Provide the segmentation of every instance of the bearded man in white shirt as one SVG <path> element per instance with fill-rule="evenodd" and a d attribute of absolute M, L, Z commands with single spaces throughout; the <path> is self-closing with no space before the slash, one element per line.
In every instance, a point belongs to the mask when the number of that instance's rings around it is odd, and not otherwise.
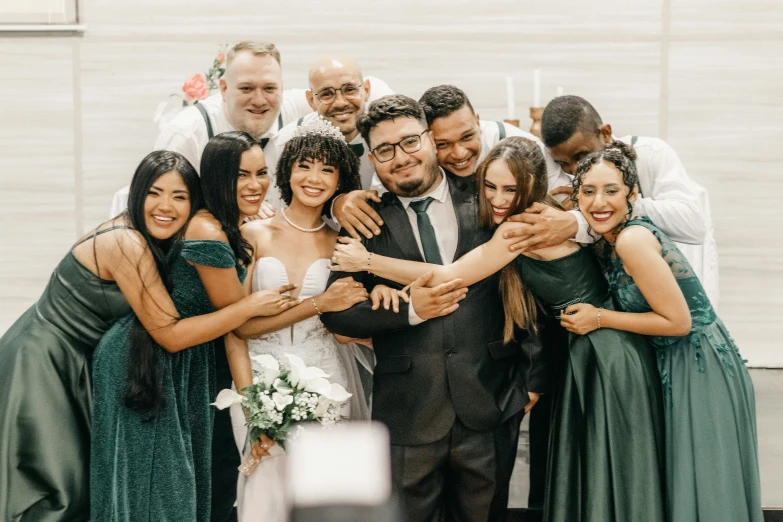
<path fill-rule="evenodd" d="M 273 177 L 277 161 L 285 145 L 293 137 L 297 127 L 320 117 L 325 118 L 342 132 L 350 147 L 360 160 L 360 172 L 363 189 L 370 188 L 375 170 L 368 157 L 368 148 L 357 128 L 357 121 L 364 113 L 369 102 L 394 93 L 385 83 L 373 78 L 364 78 L 359 64 L 347 57 L 327 57 L 314 64 L 309 71 L 309 88 L 305 93 L 308 104 L 314 112 L 287 125 L 274 136 L 265 151 L 269 173 Z"/>

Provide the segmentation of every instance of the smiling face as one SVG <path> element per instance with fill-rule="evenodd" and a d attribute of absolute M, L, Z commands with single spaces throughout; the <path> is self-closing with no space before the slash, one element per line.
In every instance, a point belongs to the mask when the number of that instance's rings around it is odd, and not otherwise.
<path fill-rule="evenodd" d="M 263 151 L 260 146 L 255 145 L 242 154 L 237 182 L 237 202 L 242 220 L 246 217 L 257 215 L 270 183 Z"/>
<path fill-rule="evenodd" d="M 191 206 L 189 193 L 185 184 L 180 175 L 177 171 L 169 171 L 158 178 L 151 186 L 144 202 L 144 216 L 145 224 L 150 235 L 158 240 L 166 240 L 178 232 L 185 224 L 189 217 Z"/>
<path fill-rule="evenodd" d="M 306 92 L 307 99 L 313 109 L 329 121 L 342 132 L 348 142 L 352 141 L 358 134 L 357 120 L 364 112 L 370 89 L 369 81 L 364 81 L 360 69 L 356 63 L 345 59 L 330 59 L 322 62 L 311 69 L 309 78 L 310 90 Z"/>
<path fill-rule="evenodd" d="M 582 182 L 577 197 L 579 209 L 586 219 L 591 228 L 596 232 L 610 239 L 617 227 L 626 221 L 629 209 L 628 204 L 636 200 L 637 192 L 636 186 L 628 198 L 630 190 L 624 183 L 622 173 L 610 162 L 601 161 L 582 175 Z"/>
<path fill-rule="evenodd" d="M 370 132 L 370 148 L 374 149 L 384 144 L 394 144 L 415 136 L 420 136 L 420 149 L 414 152 L 406 153 L 399 145 L 395 145 L 394 158 L 385 162 L 379 162 L 374 154 L 370 154 L 370 158 L 382 183 L 390 192 L 403 197 L 416 197 L 427 193 L 433 189 L 441 179 L 441 175 L 438 165 L 433 142 L 425 126 L 414 118 L 402 117 L 395 120 L 388 120 L 380 122 Z"/>
<path fill-rule="evenodd" d="M 291 171 L 290 184 L 293 195 L 292 202 L 297 201 L 303 205 L 311 208 L 322 207 L 335 193 L 339 187 L 340 173 L 337 167 L 325 164 L 319 160 L 301 159 L 294 163 Z"/>
<path fill-rule="evenodd" d="M 487 167 L 483 188 L 485 197 L 490 206 L 493 222 L 498 225 L 503 222 L 516 205 L 517 195 L 517 181 L 515 177 L 508 167 L 505 161 L 501 159 L 490 163 Z"/>
<path fill-rule="evenodd" d="M 249 51 L 239 51 L 220 80 L 220 88 L 226 116 L 230 124 L 237 130 L 246 132 L 257 139 L 270 130 L 278 115 L 282 101 L 282 77 L 280 65 L 272 55 L 255 55 Z"/>
<path fill-rule="evenodd" d="M 467 104 L 447 116 L 437 118 L 432 121 L 430 128 L 435 145 L 440 166 L 459 176 L 469 176 L 475 173 L 476 168 L 481 149 L 481 133 L 479 123 L 479 118 Z"/>

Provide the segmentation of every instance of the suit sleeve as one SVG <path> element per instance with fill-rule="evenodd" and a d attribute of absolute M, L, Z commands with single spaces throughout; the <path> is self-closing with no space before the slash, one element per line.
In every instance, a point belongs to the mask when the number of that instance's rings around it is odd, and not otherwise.
<path fill-rule="evenodd" d="M 541 394 L 551 392 L 551 362 L 548 357 L 543 345 L 546 338 L 545 334 L 548 320 L 539 310 L 537 318 L 537 332 L 532 329 L 528 330 L 529 335 L 521 342 L 521 347 L 523 352 L 530 362 L 527 375 L 526 383 L 527 391 Z"/>
<path fill-rule="evenodd" d="M 386 310 L 382 307 L 373 311 L 371 301 L 367 300 L 341 312 L 322 313 L 321 318 L 322 322 L 331 333 L 362 339 L 374 337 L 380 334 L 412 327 L 408 321 L 408 304 L 401 301 L 397 314 L 392 310 Z M 336 281 L 345 277 L 352 277 L 363 284 L 369 293 L 376 284 L 383 282 L 364 272 L 351 273 L 341 272 L 331 272 L 327 287 L 332 285 Z M 340 235 L 348 236 L 346 231 L 342 230 Z M 389 282 L 390 287 L 398 287 L 400 286 Z M 365 245 L 370 249 L 365 240 Z"/>

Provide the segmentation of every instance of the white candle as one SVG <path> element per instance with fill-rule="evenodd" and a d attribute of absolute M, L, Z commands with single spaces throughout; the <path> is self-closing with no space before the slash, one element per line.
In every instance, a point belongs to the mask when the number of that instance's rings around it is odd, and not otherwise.
<path fill-rule="evenodd" d="M 563 87 L 561 86 L 557 86 L 556 91 L 556 96 L 559 97 L 563 96 L 564 92 Z"/>
<path fill-rule="evenodd" d="M 513 120 L 515 112 L 515 102 L 513 84 L 513 80 L 511 76 L 506 77 L 507 111 L 508 115 L 508 119 Z"/>
<path fill-rule="evenodd" d="M 541 69 L 534 69 L 534 80 L 533 103 L 533 107 L 537 108 L 541 107 L 541 84 L 540 86 Z"/>

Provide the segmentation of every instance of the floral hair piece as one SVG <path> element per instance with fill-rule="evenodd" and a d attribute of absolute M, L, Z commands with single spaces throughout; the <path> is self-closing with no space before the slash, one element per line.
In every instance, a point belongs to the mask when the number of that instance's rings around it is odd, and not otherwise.
<path fill-rule="evenodd" d="M 312 120 L 297 127 L 294 132 L 294 138 L 312 135 L 321 136 L 338 140 L 347 143 L 344 136 L 340 130 L 323 117 L 319 115 L 318 118 Z"/>

